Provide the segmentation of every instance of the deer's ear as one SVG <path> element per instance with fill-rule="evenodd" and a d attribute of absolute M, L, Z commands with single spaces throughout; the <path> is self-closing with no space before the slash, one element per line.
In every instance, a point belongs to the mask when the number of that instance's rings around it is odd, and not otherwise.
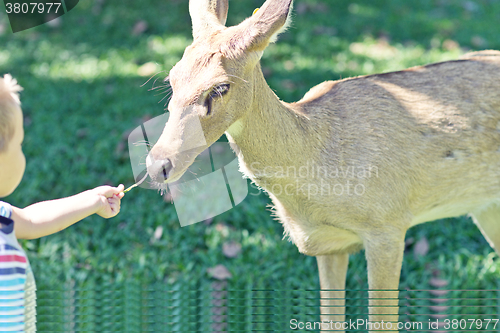
<path fill-rule="evenodd" d="M 189 0 L 189 12 L 191 17 L 193 30 L 193 38 L 195 39 L 217 28 L 225 25 L 228 11 L 228 0 Z"/>
<path fill-rule="evenodd" d="M 243 22 L 248 28 L 247 32 L 248 34 L 245 39 L 247 44 L 245 48 L 257 51 L 262 51 L 271 43 L 276 42 L 277 36 L 287 28 L 291 21 L 291 15 L 293 0 L 267 0 L 262 7 L 255 12 L 253 16 Z"/>

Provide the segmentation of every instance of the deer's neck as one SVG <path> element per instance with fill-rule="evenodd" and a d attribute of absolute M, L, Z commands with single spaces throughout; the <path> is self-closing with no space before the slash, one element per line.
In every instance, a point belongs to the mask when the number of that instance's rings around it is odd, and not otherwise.
<path fill-rule="evenodd" d="M 239 149 L 238 156 L 243 165 L 248 170 L 244 170 L 250 178 L 259 179 L 259 175 L 252 177 L 256 173 L 261 174 L 263 169 L 272 170 L 279 170 L 290 167 L 299 167 L 307 163 L 311 163 L 315 158 L 317 150 L 315 146 L 316 139 L 310 130 L 312 125 L 307 118 L 294 110 L 294 105 L 283 102 L 278 98 L 267 84 L 259 66 L 256 70 L 254 77 L 254 83 L 253 102 L 250 109 L 233 125 L 227 131 L 229 140 L 235 143 Z"/>

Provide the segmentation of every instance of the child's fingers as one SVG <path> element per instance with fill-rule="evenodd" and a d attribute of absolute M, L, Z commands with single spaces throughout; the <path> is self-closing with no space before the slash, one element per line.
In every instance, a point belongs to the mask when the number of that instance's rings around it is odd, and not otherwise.
<path fill-rule="evenodd" d="M 121 193 L 123 193 L 124 187 L 124 186 L 125 185 L 121 184 L 117 187 L 112 187 L 110 190 L 110 194 L 113 195 L 117 195 Z"/>
<path fill-rule="evenodd" d="M 107 198 L 105 192 L 109 189 L 105 189 L 104 187 L 98 189 L 102 191 L 98 194 L 100 195 L 104 205 L 101 208 L 97 213 L 100 216 L 106 218 L 111 218 L 117 215 L 120 211 L 120 202 L 121 202 L 119 193 L 117 194 L 112 194 L 109 196 Z M 118 188 L 113 188 L 116 189 Z"/>
<path fill-rule="evenodd" d="M 111 212 L 115 215 L 119 213 L 120 209 L 120 201 L 117 197 L 113 196 L 114 197 L 108 198 L 108 202 Z"/>
<path fill-rule="evenodd" d="M 108 199 L 108 203 L 111 205 L 118 205 L 119 207 L 120 203 L 120 197 L 119 199 L 118 195 L 113 196 L 106 199 Z"/>
<path fill-rule="evenodd" d="M 117 195 L 123 192 L 124 186 L 123 184 L 120 184 L 118 187 L 104 186 L 99 187 L 99 193 L 107 197 L 111 197 L 115 195 Z"/>

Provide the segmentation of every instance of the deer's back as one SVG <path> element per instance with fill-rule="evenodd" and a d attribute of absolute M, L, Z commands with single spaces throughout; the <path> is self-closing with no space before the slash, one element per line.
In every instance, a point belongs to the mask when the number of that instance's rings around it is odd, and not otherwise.
<path fill-rule="evenodd" d="M 374 218 L 384 218 L 401 215 L 410 216 L 413 224 L 444 217 L 462 215 L 489 201 L 500 198 L 500 51 L 485 51 L 470 54 L 459 60 L 412 68 L 404 71 L 368 76 L 323 83 L 312 89 L 295 105 L 298 111 L 306 115 L 314 125 L 328 132 L 325 148 L 318 158 L 318 165 L 327 165 L 331 168 L 352 168 L 356 170 L 376 168 L 378 174 L 358 180 L 366 190 L 362 196 L 341 199 L 341 205 L 347 205 L 344 211 L 358 214 L 355 209 L 370 207 L 370 215 Z M 332 200 L 318 197 L 318 200 Z"/>

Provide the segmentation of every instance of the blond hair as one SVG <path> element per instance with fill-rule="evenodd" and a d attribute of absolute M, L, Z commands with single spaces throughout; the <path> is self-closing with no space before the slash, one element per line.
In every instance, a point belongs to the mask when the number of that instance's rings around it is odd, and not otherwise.
<path fill-rule="evenodd" d="M 14 133 L 13 118 L 13 109 L 20 106 L 19 92 L 24 90 L 10 74 L 5 74 L 3 78 L 0 77 L 0 152 L 3 152 L 12 138 Z"/>

